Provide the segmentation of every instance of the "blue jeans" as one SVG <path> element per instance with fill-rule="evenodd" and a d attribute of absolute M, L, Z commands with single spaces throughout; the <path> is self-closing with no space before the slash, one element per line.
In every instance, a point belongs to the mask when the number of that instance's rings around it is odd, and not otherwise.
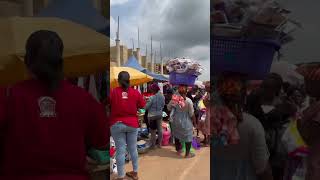
<path fill-rule="evenodd" d="M 124 177 L 125 175 L 125 168 L 124 170 L 125 163 L 125 159 L 126 149 L 127 147 L 132 161 L 133 169 L 134 172 L 138 172 L 138 161 L 137 142 L 138 130 L 137 128 L 129 127 L 122 123 L 115 123 L 111 128 L 111 134 L 114 140 L 116 148 L 116 157 L 118 176 L 120 177 Z"/>

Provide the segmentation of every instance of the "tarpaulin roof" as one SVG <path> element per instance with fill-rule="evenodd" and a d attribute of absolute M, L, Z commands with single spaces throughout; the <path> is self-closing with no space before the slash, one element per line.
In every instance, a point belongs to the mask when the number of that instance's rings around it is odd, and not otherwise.
<path fill-rule="evenodd" d="M 92 1 L 88 0 L 52 0 L 48 6 L 48 7 L 41 11 L 37 16 L 44 17 L 56 17 L 64 19 L 70 20 L 77 23 L 82 24 L 95 30 L 108 36 L 109 36 L 109 25 L 108 20 L 99 13 L 93 6 L 93 5 Z"/>
<path fill-rule="evenodd" d="M 157 74 L 150 71 L 146 69 L 141 72 L 143 72 L 154 78 L 154 80 L 163 81 L 167 81 L 170 80 L 166 77 L 160 74 Z"/>
<path fill-rule="evenodd" d="M 153 77 L 154 80 L 163 81 L 169 81 L 167 80 L 169 79 L 164 76 L 159 74 L 153 73 L 150 71 L 142 67 L 137 60 L 133 54 L 128 60 L 126 64 L 124 64 L 124 67 L 130 67 L 142 72 L 152 77 Z"/>
<path fill-rule="evenodd" d="M 126 67 L 130 67 L 135 69 L 139 71 L 142 71 L 146 69 L 144 68 L 140 65 L 135 57 L 135 56 L 132 55 L 128 60 L 127 63 L 126 63 L 122 66 Z"/>

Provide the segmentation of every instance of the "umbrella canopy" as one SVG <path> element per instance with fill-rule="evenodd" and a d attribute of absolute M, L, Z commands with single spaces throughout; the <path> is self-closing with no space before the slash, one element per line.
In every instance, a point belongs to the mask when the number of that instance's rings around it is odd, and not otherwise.
<path fill-rule="evenodd" d="M 297 67 L 294 65 L 284 61 L 279 61 L 281 62 L 275 62 L 272 64 L 270 72 L 273 73 L 279 74 L 283 79 L 284 82 L 287 82 L 294 85 L 302 85 L 304 82 L 304 77 L 298 73 L 296 71 Z"/>
<path fill-rule="evenodd" d="M 37 16 L 42 17 L 57 17 L 63 19 L 69 20 L 77 23 L 82 24 L 93 29 L 106 35 L 110 34 L 109 33 L 109 23 L 106 18 L 101 15 L 93 6 L 92 0 L 53 0 L 53 1 L 49 3 L 49 6 L 40 12 Z"/>
<path fill-rule="evenodd" d="M 8 18 L 0 18 L 0 42 L 0 76 L 5 78 L 0 78 L 0 85 L 9 85 L 25 79 L 29 78 L 28 74 L 23 61 L 25 53 L 25 46 L 27 38 L 34 32 L 40 30 L 49 30 L 54 31 L 59 34 L 64 44 L 64 70 L 65 76 L 70 78 L 88 75 L 102 71 L 104 71 L 106 67 L 109 67 L 109 45 L 110 41 L 108 37 L 89 28 L 69 21 L 56 18 L 24 17 L 26 18 L 18 17 L 12 17 Z"/>
<path fill-rule="evenodd" d="M 110 84 L 111 88 L 114 88 L 119 86 L 118 81 L 118 74 L 122 71 L 127 71 L 130 75 L 130 84 L 131 86 L 135 86 L 139 85 L 152 81 L 153 79 L 152 77 L 135 69 L 127 67 L 110 67 Z"/>

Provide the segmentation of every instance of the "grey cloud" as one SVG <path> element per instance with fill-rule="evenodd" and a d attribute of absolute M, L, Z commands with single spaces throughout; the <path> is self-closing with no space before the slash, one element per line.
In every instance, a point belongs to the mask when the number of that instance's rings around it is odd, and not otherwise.
<path fill-rule="evenodd" d="M 176 55 L 183 55 L 184 50 L 195 46 L 202 45 L 209 46 L 210 36 L 210 24 L 209 20 L 210 10 L 210 4 L 209 0 L 193 1 L 195 0 L 177 0 L 173 1 L 170 1 L 161 13 L 143 11 L 143 14 L 145 14 L 149 20 L 144 21 L 143 27 L 147 28 L 150 33 L 154 38 L 155 41 L 160 41 L 165 42 L 165 46 L 170 49 L 174 50 Z M 153 9 L 153 11 L 159 7 L 159 1 L 148 1 L 144 9 Z M 156 16 L 158 17 L 151 17 Z"/>
<path fill-rule="evenodd" d="M 298 63 L 310 61 L 320 61 L 319 45 L 320 41 L 320 22 L 318 19 L 320 13 L 319 9 L 320 5 L 320 1 L 311 1 L 289 0 L 291 1 L 286 0 L 282 0 L 284 6 L 292 11 L 291 17 L 298 21 L 302 24 L 304 28 L 299 30 L 295 33 L 295 41 L 287 46 L 283 47 L 283 52 L 285 57 L 283 59 L 290 62 L 294 63 Z"/>

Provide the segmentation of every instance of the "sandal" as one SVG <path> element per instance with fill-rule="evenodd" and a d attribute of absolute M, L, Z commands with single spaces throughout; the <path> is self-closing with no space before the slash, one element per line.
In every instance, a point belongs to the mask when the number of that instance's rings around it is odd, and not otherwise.
<path fill-rule="evenodd" d="M 191 153 L 188 155 L 184 157 L 187 158 L 191 158 L 195 157 L 195 154 Z"/>
<path fill-rule="evenodd" d="M 133 171 L 129 172 L 127 172 L 126 175 L 134 180 L 138 180 L 138 173 Z"/>
<path fill-rule="evenodd" d="M 124 178 L 117 178 L 113 180 L 131 180 L 126 177 L 122 177 Z"/>

